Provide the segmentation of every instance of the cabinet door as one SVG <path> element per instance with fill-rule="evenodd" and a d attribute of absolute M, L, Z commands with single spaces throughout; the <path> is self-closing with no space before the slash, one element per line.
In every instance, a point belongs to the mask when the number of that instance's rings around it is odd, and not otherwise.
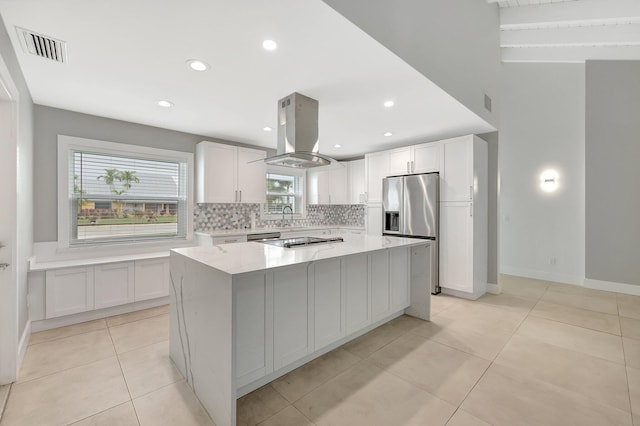
<path fill-rule="evenodd" d="M 330 204 L 329 185 L 329 172 L 321 170 L 309 170 L 307 173 L 307 204 Z"/>
<path fill-rule="evenodd" d="M 341 163 L 343 166 L 329 171 L 329 204 L 349 204 L 349 189 L 348 168 L 345 163 Z"/>
<path fill-rule="evenodd" d="M 311 272 L 313 282 L 314 296 L 314 330 L 315 350 L 319 349 L 336 341 L 344 336 L 344 324 L 342 313 L 342 293 L 341 270 L 341 262 L 339 258 L 329 260 L 316 262 L 313 266 Z"/>
<path fill-rule="evenodd" d="M 366 188 L 367 186 L 366 203 L 382 203 L 382 179 L 388 176 L 389 162 L 389 157 L 388 152 L 379 152 L 377 153 L 369 154 L 365 155 Z"/>
<path fill-rule="evenodd" d="M 94 266 L 81 267 L 46 271 L 46 310 L 45 314 L 46 318 L 52 318 L 92 310 L 94 307 Z"/>
<path fill-rule="evenodd" d="M 473 292 L 473 228 L 472 203 L 466 202 L 449 202 L 440 204 L 440 213 L 439 276 L 440 286 L 461 291 Z"/>
<path fill-rule="evenodd" d="M 346 333 L 349 334 L 356 331 L 369 324 L 370 320 L 369 309 L 368 261 L 368 256 L 365 254 L 346 257 L 342 259 L 342 271 L 343 275 L 342 280 L 345 286 L 345 317 Z"/>
<path fill-rule="evenodd" d="M 383 224 L 382 213 L 382 204 L 370 204 L 366 206 L 366 233 L 369 235 L 382 235 L 382 228 Z"/>
<path fill-rule="evenodd" d="M 396 312 L 409 306 L 409 249 L 402 247 L 389 250 L 389 272 L 391 291 L 391 311 Z"/>
<path fill-rule="evenodd" d="M 312 351 L 313 342 L 310 335 L 313 331 L 310 325 L 310 320 L 309 316 L 312 310 L 309 304 L 310 295 L 308 289 L 307 264 L 302 264 L 273 271 L 274 289 L 274 309 L 273 313 L 274 335 L 274 371 L 303 357 Z"/>
<path fill-rule="evenodd" d="M 369 256 L 371 291 L 371 320 L 376 321 L 390 314 L 390 298 L 389 265 L 389 250 L 384 250 L 371 253 Z"/>
<path fill-rule="evenodd" d="M 365 160 L 355 160 L 349 162 L 349 204 L 363 204 L 365 201 Z"/>
<path fill-rule="evenodd" d="M 441 144 L 435 142 L 413 146 L 413 154 L 412 173 L 421 173 L 438 172 L 440 168 L 440 154 Z"/>
<path fill-rule="evenodd" d="M 209 142 L 202 142 L 196 145 L 196 202 L 201 203 L 230 203 L 237 202 L 237 147 Z"/>
<path fill-rule="evenodd" d="M 237 160 L 238 164 L 238 201 L 244 203 L 264 203 L 266 200 L 266 164 L 263 162 L 249 163 L 253 161 L 262 159 L 266 157 L 266 152 L 264 151 L 246 148 L 238 148 Z"/>
<path fill-rule="evenodd" d="M 130 303 L 134 302 L 134 281 L 135 277 L 134 266 L 134 262 L 123 262 L 103 265 L 95 265 L 94 269 L 95 295 L 95 309 L 103 308 Z"/>
<path fill-rule="evenodd" d="M 161 258 L 157 259 L 135 260 L 134 272 L 135 276 L 134 281 L 134 301 L 138 301 L 167 296 L 169 295 L 170 278 L 169 265 L 169 258 Z"/>
<path fill-rule="evenodd" d="M 247 240 L 246 235 L 241 235 L 243 236 L 234 236 L 220 237 L 216 237 L 212 238 L 212 244 L 215 245 L 234 243 L 242 242 L 246 242 Z"/>
<path fill-rule="evenodd" d="M 410 173 L 410 164 L 411 158 L 410 151 L 410 147 L 405 147 L 407 148 L 402 148 L 388 151 L 389 159 L 389 175 L 402 175 Z"/>
<path fill-rule="evenodd" d="M 473 196 L 473 136 L 467 136 L 446 141 L 443 144 L 443 168 L 440 180 L 441 184 L 440 201 L 471 201 Z"/>
<path fill-rule="evenodd" d="M 268 374 L 273 371 L 273 290 L 272 273 L 259 273 L 240 276 L 233 281 L 234 303 L 234 313 L 236 328 L 236 343 L 235 341 L 237 387 L 241 387 Z"/>

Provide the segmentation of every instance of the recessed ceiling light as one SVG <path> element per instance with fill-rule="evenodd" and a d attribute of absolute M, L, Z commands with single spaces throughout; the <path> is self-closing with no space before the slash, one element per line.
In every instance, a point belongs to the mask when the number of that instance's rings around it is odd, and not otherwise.
<path fill-rule="evenodd" d="M 158 106 L 166 108 L 170 108 L 170 107 L 174 106 L 174 103 L 170 101 L 166 100 L 159 100 L 155 102 Z"/>
<path fill-rule="evenodd" d="M 385 132 L 383 135 L 386 137 L 392 136 L 394 134 L 390 132 Z"/>
<path fill-rule="evenodd" d="M 332 147 L 336 148 L 340 148 L 343 146 L 340 144 L 336 144 Z"/>
<path fill-rule="evenodd" d="M 262 129 L 266 132 L 268 132 L 272 131 L 272 128 L 267 126 Z"/>
<path fill-rule="evenodd" d="M 275 41 L 271 40 L 264 40 L 262 44 L 264 49 L 269 50 L 267 51 L 272 51 L 277 49 L 277 44 Z"/>
<path fill-rule="evenodd" d="M 187 60 L 187 64 L 192 70 L 199 71 L 205 71 L 209 69 L 210 65 L 200 60 L 196 59 L 189 59 L 191 60 Z"/>
<path fill-rule="evenodd" d="M 385 101 L 383 105 L 388 108 L 389 108 L 395 105 L 394 101 L 390 100 L 386 101 Z"/>

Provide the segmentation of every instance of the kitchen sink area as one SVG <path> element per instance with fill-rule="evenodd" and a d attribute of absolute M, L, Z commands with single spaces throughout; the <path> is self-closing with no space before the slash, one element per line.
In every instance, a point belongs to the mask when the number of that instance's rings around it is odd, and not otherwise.
<path fill-rule="evenodd" d="M 288 248 L 311 245 L 341 242 L 345 240 L 341 237 L 332 237 L 328 238 L 314 237 L 299 237 L 295 238 L 286 238 L 268 239 L 264 239 L 256 241 L 265 244 L 281 247 Z"/>

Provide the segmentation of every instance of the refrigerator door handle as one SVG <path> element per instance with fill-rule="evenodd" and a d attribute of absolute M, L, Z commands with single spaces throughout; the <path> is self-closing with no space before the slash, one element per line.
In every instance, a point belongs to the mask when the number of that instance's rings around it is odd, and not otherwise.
<path fill-rule="evenodd" d="M 470 185 L 469 188 L 469 199 L 472 200 L 473 198 L 473 185 Z"/>
<path fill-rule="evenodd" d="M 469 203 L 469 211 L 470 217 L 473 217 L 473 203 Z"/>

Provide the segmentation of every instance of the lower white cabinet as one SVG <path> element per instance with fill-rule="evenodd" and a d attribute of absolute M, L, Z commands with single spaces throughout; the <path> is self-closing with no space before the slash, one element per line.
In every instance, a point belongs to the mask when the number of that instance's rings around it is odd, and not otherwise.
<path fill-rule="evenodd" d="M 391 294 L 391 310 L 394 311 L 408 307 L 410 303 L 410 296 L 409 263 L 410 249 L 406 248 L 399 248 L 389 251 L 389 271 Z"/>
<path fill-rule="evenodd" d="M 94 266 L 94 295 L 95 299 L 94 308 L 98 309 L 134 302 L 134 262 L 119 262 Z"/>
<path fill-rule="evenodd" d="M 466 202 L 440 203 L 440 249 L 439 255 L 440 261 L 440 285 L 450 289 L 467 292 L 473 292 L 473 234 L 472 203 Z"/>
<path fill-rule="evenodd" d="M 273 371 L 273 327 L 266 326 L 273 323 L 273 288 L 272 275 L 261 273 L 242 275 L 234 284 L 234 316 L 237 329 L 236 350 L 236 374 L 237 386 L 240 387 L 268 374 Z"/>
<path fill-rule="evenodd" d="M 371 320 L 376 321 L 385 317 L 390 313 L 390 297 L 391 293 L 389 271 L 389 250 L 384 250 L 375 252 L 369 254 L 370 258 L 370 267 L 371 295 Z"/>
<path fill-rule="evenodd" d="M 170 266 L 168 257 L 155 259 L 135 260 L 135 281 L 134 302 L 161 297 L 168 295 L 170 286 Z"/>
<path fill-rule="evenodd" d="M 370 319 L 369 308 L 368 258 L 367 254 L 349 256 L 343 259 L 342 272 L 342 280 L 345 284 L 345 319 L 346 333 L 349 334 L 362 328 L 368 324 Z"/>
<path fill-rule="evenodd" d="M 168 296 L 170 283 L 169 266 L 169 257 L 148 259 L 68 268 L 47 270 L 45 274 L 45 319 L 47 319 L 126 304 L 144 300 Z"/>
<path fill-rule="evenodd" d="M 365 219 L 366 223 L 366 231 L 367 235 L 382 235 L 382 231 L 383 221 L 382 217 L 383 215 L 383 211 L 382 204 L 368 204 L 366 207 L 366 215 Z"/>
<path fill-rule="evenodd" d="M 309 289 L 306 263 L 280 269 L 273 272 L 274 289 L 273 294 L 273 313 L 274 371 L 293 362 L 312 352 L 313 348 L 311 321 L 311 311 L 309 304 L 311 296 Z"/>
<path fill-rule="evenodd" d="M 309 268 L 309 279 L 312 284 L 313 291 L 314 311 L 314 349 L 319 349 L 335 341 L 344 336 L 345 331 L 344 324 L 344 317 L 342 310 L 343 290 L 341 276 L 341 259 L 332 259 L 323 261 L 316 262 Z"/>
<path fill-rule="evenodd" d="M 46 271 L 46 299 L 45 303 L 46 309 L 46 318 L 51 318 L 83 312 L 94 309 L 94 266 L 79 267 L 51 270 Z"/>

